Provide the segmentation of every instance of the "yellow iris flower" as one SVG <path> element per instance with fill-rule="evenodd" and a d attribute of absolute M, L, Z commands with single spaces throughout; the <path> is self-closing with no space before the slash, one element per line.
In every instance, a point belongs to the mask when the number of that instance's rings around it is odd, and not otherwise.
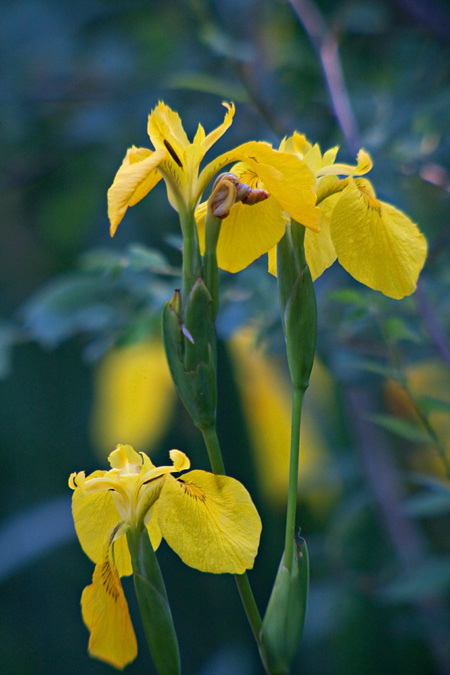
<path fill-rule="evenodd" d="M 125 534 L 128 529 L 139 528 L 144 521 L 154 550 L 158 547 L 163 537 L 186 564 L 204 572 L 241 574 L 247 569 L 252 568 L 257 552 L 261 530 L 261 520 L 246 489 L 235 479 L 202 471 L 191 471 L 176 479 L 171 474 L 189 469 L 190 463 L 185 454 L 177 450 L 169 451 L 173 466 L 155 467 L 146 454 L 136 452 L 130 445 L 120 445 L 109 455 L 110 471 L 96 471 L 86 477 L 84 471 L 70 475 L 69 485 L 73 490 L 72 510 L 76 530 L 83 550 L 96 564 L 92 584 L 84 589 L 81 600 L 83 619 L 90 632 L 89 653 L 121 669 L 137 655 L 137 644 L 120 578 L 133 573 Z"/>
<path fill-rule="evenodd" d="M 305 236 L 305 256 L 314 280 L 336 260 L 359 282 L 392 298 L 399 299 L 413 292 L 427 255 L 427 243 L 417 226 L 404 213 L 387 203 L 377 199 L 373 186 L 367 178 L 360 178 L 372 169 L 372 161 L 368 153 L 361 149 L 358 154 L 356 166 L 335 163 L 338 147 L 332 148 L 322 155 L 318 145 L 311 145 L 304 136 L 296 133 L 281 144 L 282 150 L 291 152 L 306 163 L 316 176 L 315 190 L 321 213 L 319 234 L 306 229 Z M 269 254 L 269 271 L 276 274 L 276 252 L 274 248 Z"/>
<path fill-rule="evenodd" d="M 163 178 L 166 184 L 169 202 L 179 214 L 194 213 L 204 191 L 212 179 L 228 164 L 239 161 L 244 163 L 271 195 L 265 202 L 248 208 L 238 204 L 226 220 L 224 231 L 232 234 L 221 234 L 219 242 L 219 266 L 226 268 L 241 269 L 274 246 L 284 234 L 284 220 L 281 216 L 284 211 L 307 227 L 317 230 L 320 211 L 315 205 L 316 201 L 314 191 L 315 177 L 306 164 L 291 153 L 274 150 L 268 143 L 252 141 L 243 144 L 223 154 L 208 164 L 200 172 L 200 165 L 206 153 L 231 125 L 235 110 L 234 105 L 224 104 L 227 110 L 223 123 L 207 135 L 200 123 L 191 144 L 185 132 L 179 115 L 161 101 L 148 117 L 148 134 L 155 150 L 133 147 L 129 149 L 108 192 L 108 213 L 113 237 L 128 207 L 136 205 Z"/>

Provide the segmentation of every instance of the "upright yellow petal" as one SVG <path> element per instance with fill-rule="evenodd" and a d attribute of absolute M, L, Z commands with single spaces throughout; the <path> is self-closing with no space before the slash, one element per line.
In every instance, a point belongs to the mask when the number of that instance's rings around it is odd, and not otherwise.
<path fill-rule="evenodd" d="M 94 398 L 91 417 L 91 434 L 94 445 L 103 456 L 121 440 L 125 440 L 135 447 L 146 451 L 155 448 L 166 432 L 177 400 L 165 357 L 162 341 L 157 338 L 112 350 L 105 355 L 96 368 L 94 382 Z"/>
<path fill-rule="evenodd" d="M 417 227 L 406 215 L 392 206 L 375 198 L 370 183 L 361 178 L 358 182 L 352 181 L 342 193 L 333 211 L 331 219 L 331 236 L 340 264 L 356 279 L 369 287 L 380 291 L 387 296 L 398 299 L 410 294 L 415 290 L 418 276 L 425 262 L 427 251 L 426 240 Z"/>
<path fill-rule="evenodd" d="M 80 489 L 75 489 L 72 498 L 72 512 L 77 536 L 84 551 L 93 562 L 99 563 L 104 554 L 105 544 L 109 535 L 119 523 L 119 515 L 111 491 L 106 490 L 85 495 Z M 126 536 L 121 536 L 114 544 L 115 563 L 121 576 L 132 574 L 131 562 L 126 541 Z M 105 471 L 95 471 L 89 478 L 103 475 Z"/>
<path fill-rule="evenodd" d="M 369 154 L 364 149 L 360 149 L 357 156 L 357 165 L 355 166 L 339 163 L 323 165 L 323 167 L 316 172 L 316 177 L 335 175 L 354 176 L 360 176 L 366 174 L 372 169 L 373 163 Z M 332 148 L 332 153 L 335 151 Z"/>
<path fill-rule="evenodd" d="M 160 179 L 160 175 L 156 170 L 159 164 L 166 155 L 166 151 L 158 150 L 140 161 L 131 163 L 129 159 L 129 152 L 125 158 L 115 177 L 114 181 L 108 192 L 108 215 L 110 222 L 110 228 L 111 236 L 114 236 L 117 228 L 123 218 L 128 207 L 134 205 L 148 193 Z"/>
<path fill-rule="evenodd" d="M 231 126 L 235 112 L 235 108 L 234 103 L 228 104 L 227 102 L 223 102 L 222 105 L 227 108 L 227 112 L 225 115 L 223 123 L 214 130 L 207 135 L 202 141 L 202 145 L 205 152 L 210 149 L 225 132 Z"/>
<path fill-rule="evenodd" d="M 253 567 L 258 548 L 261 530 L 261 521 L 249 494 L 242 484 L 230 477 L 216 475 L 202 471 L 191 471 L 178 480 L 168 474 L 158 502 L 158 520 L 163 536 L 171 547 L 187 565 L 205 572 L 220 573 L 235 573 L 240 574 Z"/>
<path fill-rule="evenodd" d="M 113 562 L 110 548 L 108 547 L 101 560 L 96 566 L 93 576 L 93 583 L 83 590 L 81 601 L 83 619 L 91 634 L 88 647 L 90 655 L 106 662 L 119 669 L 123 669 L 127 664 L 134 660 L 137 654 L 137 643 L 128 608 L 118 573 Z"/>
<path fill-rule="evenodd" d="M 155 149 L 167 149 L 170 153 L 171 148 L 181 161 L 184 151 L 189 145 L 189 140 L 185 132 L 179 115 L 163 102 L 160 101 L 157 106 L 153 109 L 148 118 L 148 124 L 147 131 Z M 170 144 L 170 149 L 166 145 Z"/>

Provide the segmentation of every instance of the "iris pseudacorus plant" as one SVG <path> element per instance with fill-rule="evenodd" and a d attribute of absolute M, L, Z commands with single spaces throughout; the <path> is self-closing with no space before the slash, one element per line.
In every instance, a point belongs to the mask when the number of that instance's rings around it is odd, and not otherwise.
<path fill-rule="evenodd" d="M 322 155 L 318 144 L 313 145 L 302 135 L 296 132 L 293 136 L 283 141 L 280 148 L 292 153 L 307 164 L 316 177 L 315 190 L 320 211 L 319 232 L 305 231 L 305 255 L 313 280 L 319 277 L 336 259 L 357 281 L 394 299 L 400 299 L 414 292 L 419 274 L 425 262 L 427 251 L 427 241 L 414 222 L 399 209 L 377 198 L 373 184 L 365 176 L 373 167 L 371 156 L 362 148 L 358 154 L 355 166 L 335 162 L 339 147 L 331 148 Z M 269 270 L 276 274 L 276 252 L 273 248 L 269 253 Z"/>
<path fill-rule="evenodd" d="M 109 455 L 110 471 L 95 471 L 87 477 L 84 472 L 70 474 L 69 485 L 73 490 L 72 509 L 76 531 L 83 550 L 96 564 L 92 583 L 83 590 L 81 601 L 83 619 L 90 632 L 89 653 L 121 669 L 137 655 L 137 643 L 120 578 L 133 573 L 126 535 L 128 530 L 146 526 L 153 549 L 157 549 L 163 537 L 186 564 L 204 572 L 240 574 L 253 567 L 260 539 L 261 521 L 249 494 L 240 482 L 230 477 L 219 476 L 203 471 L 191 471 L 176 478 L 171 474 L 185 471 L 191 467 L 188 457 L 178 449 L 169 452 L 173 465 L 156 467 L 145 453 L 138 453 L 129 445 L 120 445 Z"/>
<path fill-rule="evenodd" d="M 222 262 L 221 267 L 236 272 L 245 267 L 278 243 L 285 231 L 284 211 L 310 229 L 318 231 L 320 211 L 316 206 L 315 177 L 308 165 L 293 154 L 276 150 L 268 143 L 255 141 L 246 142 L 224 153 L 209 163 L 200 172 L 200 165 L 206 153 L 222 136 L 232 123 L 235 111 L 234 104 L 223 103 L 227 109 L 223 123 L 207 135 L 200 123 L 192 143 L 188 138 L 178 114 L 161 101 L 148 117 L 148 132 L 154 150 L 132 146 L 127 153 L 108 192 L 108 209 L 111 236 L 115 233 L 128 208 L 135 205 L 147 195 L 161 179 L 165 180 L 169 202 L 179 214 L 182 227 L 188 213 L 191 217 L 199 204 L 204 191 L 212 179 L 226 166 L 234 162 L 244 162 L 249 171 L 262 183 L 270 196 L 265 202 L 248 207 L 239 202 L 231 211 L 219 240 L 218 254 Z"/>

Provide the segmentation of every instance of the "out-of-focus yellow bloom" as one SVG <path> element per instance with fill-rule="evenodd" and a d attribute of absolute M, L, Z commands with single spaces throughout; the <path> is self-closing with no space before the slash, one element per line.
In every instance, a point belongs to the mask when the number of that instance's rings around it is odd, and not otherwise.
<path fill-rule="evenodd" d="M 411 393 L 417 401 L 424 397 L 428 397 L 438 402 L 442 402 L 442 407 L 436 403 L 428 414 L 428 420 L 446 451 L 447 456 L 450 460 L 450 410 L 445 408 L 450 404 L 450 373 L 438 360 L 432 361 L 427 360 L 410 366 L 405 369 L 405 373 Z M 387 380 L 385 386 L 385 398 L 388 409 L 400 418 L 416 422 L 419 429 L 423 428 L 413 401 L 408 393 L 395 380 Z M 434 448 L 431 439 L 429 444 L 415 444 L 409 447 L 407 457 L 410 467 L 416 470 L 427 471 L 437 475 L 445 476 L 445 468 L 441 458 Z"/>
<path fill-rule="evenodd" d="M 189 469 L 190 463 L 185 454 L 177 450 L 169 451 L 173 466 L 155 467 L 146 454 L 135 452 L 130 445 L 119 445 L 109 456 L 111 469 L 107 471 L 96 471 L 86 477 L 84 471 L 70 475 L 69 484 L 73 491 L 72 509 L 76 531 L 83 550 L 96 564 L 92 584 L 83 591 L 81 602 L 83 618 L 90 632 L 89 650 L 92 655 L 121 669 L 136 657 L 137 650 L 136 639 L 119 577 L 133 573 L 125 535 L 128 529 L 138 529 L 145 522 L 154 550 L 158 547 L 163 537 L 186 564 L 202 571 L 216 573 L 242 573 L 253 566 L 259 543 L 261 528 L 260 518 L 246 489 L 235 479 L 225 476 L 218 476 L 202 471 L 191 471 L 176 479 L 171 474 Z"/>
<path fill-rule="evenodd" d="M 256 344 L 256 330 L 245 327 L 230 339 L 229 348 L 236 380 L 240 394 L 246 423 L 255 456 L 255 467 L 265 495 L 275 506 L 285 506 L 289 472 L 289 457 L 291 422 L 291 385 L 278 360 L 264 352 L 263 347 Z M 316 418 L 309 408 L 306 396 L 302 419 L 300 446 L 300 469 L 299 474 L 300 498 L 306 500 L 317 514 L 329 508 L 339 489 L 337 478 L 331 470 L 328 448 Z M 322 402 L 328 397 L 331 390 L 329 378 L 321 365 L 316 363 L 313 369 L 308 394 L 314 395 L 319 389 Z M 328 410 L 333 405 L 333 401 L 326 401 Z"/>
<path fill-rule="evenodd" d="M 426 259 L 427 249 L 426 239 L 415 224 L 402 212 L 391 205 L 378 199 L 371 183 L 365 178 L 359 177 L 370 171 L 373 165 L 369 154 L 363 150 L 359 150 L 356 166 L 335 163 L 338 147 L 330 149 L 322 156 L 318 144 L 312 146 L 303 135 L 296 133 L 281 144 L 282 150 L 289 151 L 304 161 L 315 174 L 317 201 L 321 211 L 320 232 L 316 234 L 309 230 L 305 232 L 305 255 L 314 280 L 338 258 L 339 262 L 356 280 L 392 298 L 399 299 L 412 293 L 415 289 L 418 277 Z M 276 273 L 276 253 L 273 249 L 269 255 L 269 271 Z"/>
<path fill-rule="evenodd" d="M 166 184 L 169 202 L 181 214 L 194 212 L 207 185 L 226 165 L 238 161 L 244 162 L 248 170 L 264 183 L 264 188 L 272 195 L 265 202 L 248 208 L 240 204 L 235 205 L 223 226 L 219 241 L 218 258 L 219 266 L 234 271 L 241 269 L 274 246 L 284 234 L 284 211 L 307 227 L 318 230 L 319 210 L 315 205 L 314 175 L 305 163 L 291 153 L 275 151 L 268 143 L 252 141 L 243 144 L 221 155 L 210 163 L 199 173 L 200 164 L 206 153 L 231 125 L 235 110 L 234 105 L 225 104 L 227 111 L 223 124 L 206 136 L 203 127 L 199 125 L 192 143 L 188 139 L 178 115 L 161 101 L 148 117 L 148 133 L 155 150 L 133 147 L 129 149 L 108 193 L 108 213 L 111 225 L 111 236 L 114 234 L 128 207 L 136 204 L 163 178 Z"/>
<path fill-rule="evenodd" d="M 133 446 L 141 448 L 146 451 L 157 445 L 167 431 L 176 401 L 175 391 L 167 364 L 161 339 L 154 338 L 148 341 L 113 349 L 107 353 L 96 368 L 94 383 L 94 398 L 91 416 L 91 432 L 94 446 L 104 457 L 119 439 L 128 439 Z"/>

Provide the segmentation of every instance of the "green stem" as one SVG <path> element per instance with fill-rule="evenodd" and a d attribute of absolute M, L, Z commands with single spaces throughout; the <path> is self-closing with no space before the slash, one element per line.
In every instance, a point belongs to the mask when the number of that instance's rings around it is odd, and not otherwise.
<path fill-rule="evenodd" d="M 203 260 L 204 280 L 209 291 L 213 302 L 213 309 L 212 314 L 214 319 L 216 318 L 218 307 L 219 283 L 219 275 L 216 250 L 222 221 L 213 215 L 208 206 L 205 222 L 205 251 Z"/>
<path fill-rule="evenodd" d="M 182 275 L 182 300 L 184 307 L 188 294 L 196 281 L 201 275 L 201 261 L 199 247 L 197 229 L 193 212 L 180 212 L 179 216 L 183 237 Z"/>
<path fill-rule="evenodd" d="M 224 463 L 216 430 L 215 425 L 210 426 L 201 429 L 206 446 L 212 470 L 214 474 L 222 475 L 226 475 Z"/>
<path fill-rule="evenodd" d="M 258 646 L 260 645 L 260 632 L 262 624 L 262 620 L 251 588 L 247 573 L 239 575 L 235 574 L 235 577 L 242 603 L 244 607 L 249 623 Z M 203 436 L 207 449 L 212 469 L 215 474 L 222 475 L 226 475 L 225 467 L 215 426 L 211 426 L 202 429 Z"/>
<path fill-rule="evenodd" d="M 291 573 L 292 569 L 293 550 L 295 538 L 295 526 L 298 486 L 299 454 L 301 414 L 304 393 L 306 389 L 293 388 L 291 429 L 290 460 L 287 508 L 284 558 L 286 566 Z"/>
<path fill-rule="evenodd" d="M 260 645 L 260 633 L 262 625 L 262 621 L 250 584 L 247 573 L 240 575 L 234 575 L 239 592 L 242 604 L 243 604 L 249 623 L 258 646 Z"/>

